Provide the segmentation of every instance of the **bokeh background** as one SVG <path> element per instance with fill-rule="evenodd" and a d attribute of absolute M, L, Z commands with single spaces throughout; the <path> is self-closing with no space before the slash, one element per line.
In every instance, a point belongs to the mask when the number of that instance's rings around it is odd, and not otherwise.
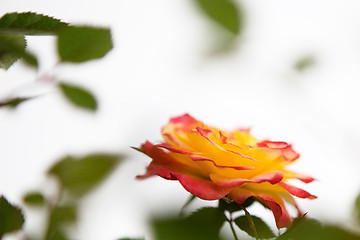
<path fill-rule="evenodd" d="M 28 37 L 28 48 L 40 58 L 40 69 L 38 73 L 19 62 L 6 71 L 0 70 L 0 98 L 31 94 L 43 94 L 42 97 L 26 102 L 14 110 L 0 109 L 0 191 L 11 201 L 20 205 L 22 196 L 27 189 L 43 189 L 51 193 L 52 184 L 44 174 L 57 159 L 67 154 L 84 154 L 101 151 L 126 153 L 126 159 L 108 179 L 90 195 L 83 199 L 79 222 L 73 233 L 74 239 L 114 239 L 127 236 L 140 237 L 149 234 L 147 219 L 150 214 L 171 210 L 178 211 L 189 195 L 178 183 L 155 178 L 144 181 L 136 181 L 135 176 L 143 173 L 151 159 L 129 148 L 139 145 L 146 140 L 161 141 L 160 129 L 171 117 L 187 113 L 211 125 L 230 130 L 239 127 L 251 127 L 254 135 L 261 138 L 290 142 L 301 155 L 300 160 L 290 168 L 314 176 L 318 181 L 307 185 L 297 184 L 319 197 L 316 201 L 299 200 L 300 207 L 310 216 L 343 224 L 351 229 L 353 202 L 360 190 L 360 164 L 358 151 L 360 147 L 360 93 L 360 2 L 353 0 L 324 1 L 250 0 L 236 1 L 243 13 L 244 27 L 227 51 L 223 49 L 229 37 L 223 29 L 207 19 L 193 1 L 175 0 L 60 1 L 54 0 L 1 0 L 1 13 L 31 11 L 47 14 L 71 23 L 110 27 L 113 35 L 114 49 L 103 59 L 75 65 L 57 65 L 55 37 Z M 86 86 L 97 96 L 100 106 L 96 114 L 76 109 L 65 101 L 52 85 L 40 80 L 55 74 L 61 79 Z M 29 209 L 25 228 L 29 230 L 42 225 L 43 217 Z M 255 206 L 253 211 L 274 226 L 272 213 Z M 311 59 L 310 64 L 304 69 L 296 68 L 296 63 L 303 59 Z M 192 207 L 212 204 L 198 200 Z"/>

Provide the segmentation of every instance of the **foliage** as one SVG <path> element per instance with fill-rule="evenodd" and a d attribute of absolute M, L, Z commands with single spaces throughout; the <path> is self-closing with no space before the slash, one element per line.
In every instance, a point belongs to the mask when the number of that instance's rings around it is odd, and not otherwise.
<path fill-rule="evenodd" d="M 357 222 L 360 226 L 360 194 L 359 194 L 356 199 L 355 202 L 355 210 L 354 208 L 355 212 L 354 210 L 356 217 Z"/>
<path fill-rule="evenodd" d="M 105 177 L 114 169 L 118 162 L 119 156 L 111 154 L 92 154 L 87 156 L 78 158 L 78 157 L 67 156 L 63 158 L 50 168 L 48 174 L 54 176 L 58 179 L 60 183 L 62 188 L 72 194 L 79 197 L 87 193 L 101 181 Z"/>
<path fill-rule="evenodd" d="M 51 17 L 30 12 L 22 13 L 13 12 L 3 15 L 0 19 L 0 68 L 7 70 L 19 59 L 24 60 L 29 66 L 38 67 L 38 62 L 37 58 L 26 50 L 26 35 L 54 35 L 57 39 L 57 51 L 61 63 L 66 62 L 78 63 L 101 58 L 107 54 L 112 48 L 112 42 L 110 29 L 97 27 L 83 26 L 74 26 Z M 93 111 L 97 109 L 97 101 L 94 95 L 82 87 L 60 82 L 58 88 L 71 103 L 78 107 Z M 16 97 L 14 98 L 6 99 L 0 102 L 0 107 L 8 107 L 13 108 L 33 97 Z"/>
<path fill-rule="evenodd" d="M 106 53 L 112 49 L 112 44 L 110 30 L 105 28 L 85 27 L 68 27 L 60 31 L 58 37 L 58 51 L 61 61 L 75 62 L 76 63 L 82 62 L 95 59 L 102 58 Z"/>
<path fill-rule="evenodd" d="M 58 86 L 59 86 L 60 90 L 63 94 L 70 102 L 76 106 L 93 111 L 97 111 L 97 101 L 95 97 L 89 91 L 77 86 L 71 84 L 63 83 L 65 82 L 60 82 Z"/>
<path fill-rule="evenodd" d="M 28 192 L 23 198 L 24 203 L 31 206 L 40 206 L 44 205 L 45 201 L 45 199 L 41 192 Z"/>
<path fill-rule="evenodd" d="M 356 234 L 344 229 L 337 226 L 329 225 L 325 225 L 314 219 L 308 219 L 301 217 L 296 219 L 290 228 L 283 234 L 276 239 L 279 240 L 339 240 L 343 239 L 352 240 L 360 240 L 360 235 Z"/>
<path fill-rule="evenodd" d="M 0 33 L 16 34 L 21 35 L 43 35 L 56 34 L 60 30 L 68 26 L 68 23 L 62 22 L 58 19 L 43 15 L 30 12 L 20 13 L 14 12 L 12 13 L 8 13 L 2 16 L 0 20 Z"/>
<path fill-rule="evenodd" d="M 153 219 L 151 223 L 154 231 L 155 239 L 160 240 L 166 240 L 170 239 L 175 240 L 184 240 L 182 239 L 193 240 L 203 239 L 212 240 L 219 240 L 219 232 L 221 227 L 226 219 L 222 212 L 215 208 L 202 208 L 192 214 L 186 218 L 176 217 L 167 217 L 163 218 Z"/>
<path fill-rule="evenodd" d="M 13 205 L 7 201 L 7 199 L 3 196 L 1 196 L 0 199 L 0 240 L 4 234 L 19 230 L 22 226 L 24 222 L 24 218 L 21 209 Z"/>
<path fill-rule="evenodd" d="M 268 225 L 260 218 L 255 216 L 251 216 L 252 222 L 253 222 L 253 226 L 252 227 L 249 221 L 247 216 L 241 216 L 237 218 L 234 221 L 239 228 L 249 234 L 250 236 L 259 238 L 260 239 L 267 239 L 275 237 L 274 233 L 272 231 Z M 254 229 L 255 227 L 256 231 L 255 233 Z"/>
<path fill-rule="evenodd" d="M 234 1 L 230 0 L 195 0 L 195 1 L 203 12 L 212 20 L 221 26 L 234 34 L 238 34 L 240 31 L 242 26 L 242 22 L 241 13 Z"/>

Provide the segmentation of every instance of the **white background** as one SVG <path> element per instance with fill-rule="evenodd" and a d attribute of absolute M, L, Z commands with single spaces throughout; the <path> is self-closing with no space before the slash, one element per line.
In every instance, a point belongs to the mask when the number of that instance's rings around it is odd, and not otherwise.
<path fill-rule="evenodd" d="M 13 202 L 21 205 L 21 196 L 27 190 L 42 189 L 49 192 L 50 187 L 45 172 L 55 161 L 66 154 L 83 154 L 99 151 L 123 152 L 127 155 L 126 160 L 103 185 L 85 199 L 80 214 L 81 222 L 74 231 L 74 239 L 114 239 L 127 236 L 138 237 L 148 233 L 146 222 L 148 213 L 172 209 L 177 212 L 189 194 L 177 183 L 155 178 L 138 182 L 133 177 L 143 173 L 150 159 L 128 147 L 138 146 L 146 140 L 161 141 L 160 129 L 170 118 L 187 112 L 206 123 L 229 130 L 239 127 L 251 127 L 256 137 L 290 142 L 301 155 L 300 159 L 291 169 L 311 175 L 319 180 L 308 185 L 297 184 L 320 198 L 316 200 L 300 200 L 299 204 L 310 216 L 351 225 L 353 202 L 360 189 L 359 159 L 360 139 L 359 91 L 360 87 L 360 2 L 355 0 L 339 1 L 290 1 L 286 0 L 268 1 L 252 0 L 242 1 L 246 22 L 243 34 L 232 54 L 216 56 L 209 54 L 216 41 L 215 31 L 219 30 L 205 19 L 190 0 L 121 0 L 113 1 L 1 0 L 1 14 L 13 11 L 31 11 L 47 14 L 71 23 L 111 27 L 113 34 L 114 48 L 104 59 L 76 65 L 67 64 L 54 67 L 57 61 L 54 37 L 28 37 L 28 47 L 39 57 L 41 70 L 37 73 L 18 62 L 7 71 L 0 70 L 0 98 L 44 92 L 43 96 L 22 105 L 15 110 L 0 109 L 0 192 Z M 47 75 L 55 75 L 60 79 L 88 87 L 98 98 L 100 106 L 96 114 L 76 109 L 65 101 L 49 84 L 35 80 Z M 316 64 L 306 71 L 299 73 L 293 67 L 295 60 L 307 55 L 315 56 Z M 42 222 L 42 217 L 29 210 L 26 229 L 30 230 Z M 261 209 L 256 214 L 265 216 L 273 226 L 272 214 Z M 198 201 L 199 206 L 207 203 Z"/>

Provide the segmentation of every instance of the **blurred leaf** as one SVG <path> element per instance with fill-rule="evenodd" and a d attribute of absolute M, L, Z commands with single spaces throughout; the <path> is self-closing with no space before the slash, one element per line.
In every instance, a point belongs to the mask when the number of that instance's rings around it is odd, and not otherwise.
<path fill-rule="evenodd" d="M 7 70 L 15 61 L 24 55 L 26 44 L 25 38 L 22 36 L 17 36 L 5 34 L 0 34 L 0 68 L 3 68 Z"/>
<path fill-rule="evenodd" d="M 254 226 L 256 230 L 256 234 L 253 230 L 246 216 L 241 216 L 237 218 L 234 221 L 239 228 L 249 234 L 250 236 L 259 238 L 260 239 L 267 239 L 275 237 L 275 235 L 271 230 L 269 227 L 262 219 L 255 216 L 251 216 Z"/>
<path fill-rule="evenodd" d="M 186 218 L 170 218 L 156 219 L 152 221 L 152 225 L 155 239 L 158 240 L 197 240 L 201 239 L 212 240 L 219 240 L 219 232 L 223 224 L 226 219 L 222 212 L 215 208 L 202 208 Z"/>
<path fill-rule="evenodd" d="M 28 100 L 32 99 L 32 97 L 27 97 L 25 98 L 19 97 L 15 98 L 13 98 L 5 100 L 0 102 L 0 108 L 2 107 L 15 108 L 20 104 Z"/>
<path fill-rule="evenodd" d="M 359 225 L 360 223 L 360 194 L 359 194 L 355 201 L 355 210 L 356 218 Z"/>
<path fill-rule="evenodd" d="M 37 68 L 38 66 L 38 61 L 36 57 L 31 53 L 30 53 L 27 51 L 25 51 L 22 57 L 22 61 L 23 59 L 25 63 L 31 67 L 33 67 Z"/>
<path fill-rule="evenodd" d="M 44 196 L 39 192 L 29 192 L 23 197 L 23 201 L 27 204 L 33 206 L 42 206 L 44 204 L 45 200 Z"/>
<path fill-rule="evenodd" d="M 92 154 L 94 155 L 89 155 L 82 158 L 76 158 L 69 156 L 62 159 L 58 162 L 50 169 L 48 173 L 57 177 L 61 184 L 63 188 L 67 190 L 76 197 L 79 197 L 85 194 L 91 190 L 105 178 L 116 166 L 120 159 L 120 155 L 100 154 Z"/>
<path fill-rule="evenodd" d="M 5 233 L 9 233 L 21 229 L 24 222 L 24 217 L 23 217 L 21 209 L 17 207 L 10 204 L 4 196 L 1 196 L 0 199 L 0 239 Z"/>
<path fill-rule="evenodd" d="M 66 228 L 70 225 L 75 223 L 77 218 L 76 208 L 73 206 L 58 206 L 51 212 L 49 222 L 48 228 L 46 234 L 45 240 L 64 240 L 68 239 L 66 235 Z"/>
<path fill-rule="evenodd" d="M 38 66 L 37 58 L 30 53 L 26 51 L 25 52 L 26 45 L 26 41 L 24 37 L 25 36 L 21 36 L 5 34 L 0 33 L 0 68 L 3 68 L 7 70 L 10 66 L 20 58 L 24 58 L 23 59 L 27 64 L 31 66 L 36 67 Z"/>
<path fill-rule="evenodd" d="M 78 86 L 72 85 L 66 83 L 60 82 L 59 87 L 61 91 L 68 100 L 75 105 L 82 108 L 94 111 L 97 109 L 97 102 L 95 97 L 89 91 L 82 88 Z"/>
<path fill-rule="evenodd" d="M 295 62 L 294 67 L 297 71 L 302 72 L 307 69 L 315 65 L 315 60 L 313 56 L 305 56 L 299 59 Z"/>
<path fill-rule="evenodd" d="M 34 12 L 30 12 L 20 13 L 15 12 L 11 13 L 7 13 L 0 18 L 0 33 L 7 33 L 25 35 L 43 35 L 54 34 L 68 25 L 67 23 L 62 22 L 59 20 L 45 15 L 33 13 Z"/>
<path fill-rule="evenodd" d="M 238 7 L 233 0 L 194 0 L 197 4 L 206 15 L 211 19 L 220 25 L 234 34 L 239 34 L 241 30 L 243 22 L 242 13 Z"/>
<path fill-rule="evenodd" d="M 341 228 L 337 226 L 327 225 L 323 225 L 318 221 L 314 219 L 306 219 L 302 217 L 294 220 L 294 221 L 290 228 L 283 234 L 276 239 L 279 240 L 346 240 L 360 240 L 360 235 L 356 235 L 356 234 Z"/>
<path fill-rule="evenodd" d="M 69 27 L 60 31 L 58 38 L 58 51 L 61 61 L 76 62 L 82 62 L 94 59 L 102 58 L 106 53 L 112 49 L 112 45 L 111 34 L 110 30 L 106 28 L 84 27 Z"/>

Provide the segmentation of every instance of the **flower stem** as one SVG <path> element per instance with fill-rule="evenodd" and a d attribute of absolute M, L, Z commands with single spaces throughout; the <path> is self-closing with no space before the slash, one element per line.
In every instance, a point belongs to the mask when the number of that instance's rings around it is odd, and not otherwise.
<path fill-rule="evenodd" d="M 239 239 L 236 234 L 233 224 L 232 214 L 230 212 L 230 219 L 227 219 L 227 221 L 228 221 L 232 232 L 235 240 L 239 240 Z"/>
<path fill-rule="evenodd" d="M 243 210 L 245 213 L 245 215 L 247 219 L 249 222 L 249 224 L 255 235 L 256 240 L 258 240 L 258 236 L 257 231 L 255 227 L 255 225 L 250 214 L 246 209 L 246 208 L 240 205 Z"/>

